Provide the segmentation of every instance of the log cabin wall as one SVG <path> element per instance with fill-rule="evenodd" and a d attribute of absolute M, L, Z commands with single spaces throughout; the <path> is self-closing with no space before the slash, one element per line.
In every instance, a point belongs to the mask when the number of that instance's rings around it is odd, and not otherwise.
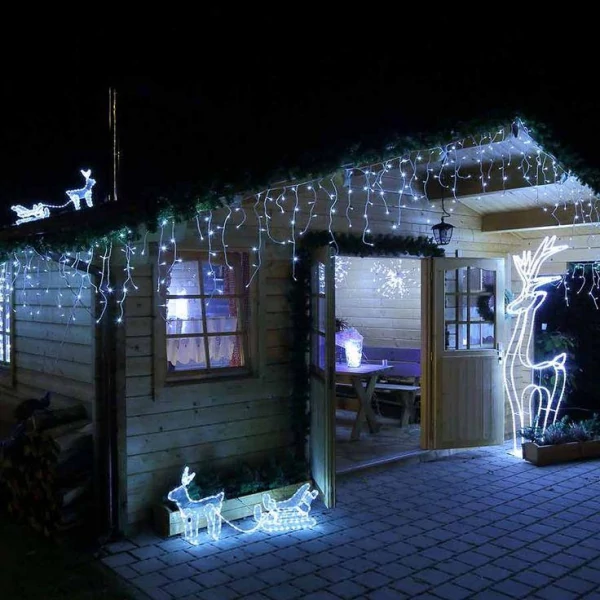
<path fill-rule="evenodd" d="M 283 453 L 291 446 L 289 353 L 291 322 L 287 296 L 291 283 L 288 255 L 271 245 L 262 256 L 263 263 L 250 287 L 250 329 L 254 350 L 250 356 L 252 375 L 211 381 L 165 382 L 163 370 L 166 365 L 165 348 L 156 346 L 166 342 L 159 332 L 165 330 L 165 321 L 159 310 L 154 275 L 157 263 L 138 264 L 135 271 L 135 282 L 139 290 L 127 300 L 125 325 L 126 345 L 126 432 L 127 516 L 130 526 L 149 517 L 152 505 L 160 501 L 170 489 L 180 484 L 181 473 L 185 464 L 195 471 L 231 467 L 241 460 L 256 464 L 270 455 Z M 229 249 L 249 250 L 256 242 L 251 228 L 246 234 L 228 238 Z M 195 222 L 178 241 L 178 248 L 199 249 Z"/>
<path fill-rule="evenodd" d="M 94 316 L 95 298 L 88 282 L 80 291 L 80 300 L 75 299 L 76 293 L 67 287 L 67 280 L 73 289 L 79 290 L 81 275 L 76 271 L 48 261 L 48 272 L 32 273 L 27 277 L 22 273 L 17 276 L 14 283 L 13 302 L 13 382 L 1 386 L 0 421 L 12 423 L 14 407 L 22 400 L 42 397 L 47 391 L 51 392 L 51 407 L 60 408 L 80 404 L 84 406 L 89 418 L 93 418 L 96 390 L 96 330 Z"/>
<path fill-rule="evenodd" d="M 252 318 L 257 330 L 256 351 L 252 357 L 254 376 L 229 380 L 165 384 L 160 372 L 164 362 L 159 357 L 165 350 L 157 347 L 157 328 L 165 328 L 164 320 L 159 314 L 155 280 L 156 260 L 138 261 L 133 279 L 140 289 L 128 298 L 125 310 L 126 360 L 126 463 L 127 513 L 130 526 L 149 517 L 152 505 L 162 500 L 168 491 L 179 484 L 183 465 L 189 465 L 191 470 L 201 470 L 205 467 L 227 467 L 242 459 L 251 462 L 267 455 L 283 451 L 291 442 L 289 399 L 291 393 L 288 350 L 293 329 L 287 296 L 292 279 L 292 246 L 284 241 L 291 239 L 289 211 L 271 210 L 269 233 L 262 232 L 264 248 L 261 266 L 252 284 L 255 299 Z M 447 256 L 453 256 L 457 249 L 461 256 L 486 257 L 504 257 L 515 248 L 516 239 L 511 234 L 481 234 L 480 229 L 481 218 L 471 210 L 458 205 L 450 221 L 456 226 L 452 244 L 446 247 Z M 414 236 L 431 234 L 431 225 L 439 220 L 439 211 L 408 210 L 403 213 L 401 226 L 393 231 L 398 216 L 386 214 L 382 207 L 370 206 L 370 232 Z M 334 231 L 361 233 L 360 218 L 354 220 L 354 228 L 349 228 L 346 216 L 330 215 L 328 202 L 317 203 L 310 218 L 305 204 L 312 198 L 300 198 L 300 210 L 297 214 L 296 235 L 310 221 L 310 230 L 327 230 L 330 223 Z M 247 219 L 242 229 L 229 228 L 227 237 L 228 249 L 249 250 L 257 244 L 257 230 L 250 205 L 246 207 Z M 184 237 L 177 236 L 178 249 L 206 249 L 206 241 L 199 243 L 195 223 L 189 223 Z M 213 223 L 224 223 L 226 211 L 213 212 Z M 362 215 L 360 199 L 356 197 L 353 204 L 358 218 Z"/>

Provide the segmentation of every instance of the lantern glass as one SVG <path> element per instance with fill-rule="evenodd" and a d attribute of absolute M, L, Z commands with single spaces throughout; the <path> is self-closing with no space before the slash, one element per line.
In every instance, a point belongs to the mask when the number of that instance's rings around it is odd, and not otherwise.
<path fill-rule="evenodd" d="M 442 221 L 432 227 L 432 231 L 434 236 L 435 242 L 440 245 L 446 245 L 450 243 L 452 237 L 454 226 L 450 224 L 444 222 L 444 217 L 442 217 Z"/>

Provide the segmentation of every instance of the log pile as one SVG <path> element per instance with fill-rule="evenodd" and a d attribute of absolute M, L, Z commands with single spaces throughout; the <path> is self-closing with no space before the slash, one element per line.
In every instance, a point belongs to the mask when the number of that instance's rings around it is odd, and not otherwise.
<path fill-rule="evenodd" d="M 16 521 L 28 523 L 32 528 L 48 536 L 62 533 L 83 522 L 89 515 L 91 500 L 93 461 L 93 425 L 89 422 L 83 405 L 63 409 L 36 411 L 18 425 L 11 436 L 0 445 L 0 487 L 4 488 L 9 513 Z"/>

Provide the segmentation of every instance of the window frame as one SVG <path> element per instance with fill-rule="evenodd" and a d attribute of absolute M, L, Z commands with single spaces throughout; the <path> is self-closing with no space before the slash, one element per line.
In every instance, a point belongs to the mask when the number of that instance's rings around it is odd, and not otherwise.
<path fill-rule="evenodd" d="M 156 289 L 159 295 L 158 314 L 155 320 L 156 345 L 155 354 L 159 376 L 166 385 L 181 382 L 202 382 L 251 376 L 255 368 L 254 358 L 256 349 L 257 312 L 255 308 L 255 291 L 252 286 L 247 287 L 248 281 L 243 281 L 242 254 L 250 265 L 250 254 L 248 249 L 228 249 L 228 262 L 234 266 L 235 293 L 214 295 L 204 293 L 204 281 L 200 283 L 200 294 L 184 295 L 170 294 L 161 272 L 164 266 L 171 264 L 174 259 L 173 253 L 161 251 L 160 256 L 160 265 L 156 272 Z M 241 353 L 244 363 L 241 367 L 207 367 L 172 371 L 168 370 L 167 343 L 170 338 L 201 338 L 204 343 L 205 355 L 210 365 L 210 358 L 208 344 L 210 337 L 217 337 L 223 334 L 218 332 L 208 332 L 205 307 L 202 306 L 203 331 L 198 333 L 180 334 L 167 334 L 167 301 L 173 299 L 197 299 L 202 300 L 213 297 L 226 299 L 237 298 L 241 313 L 242 329 L 238 320 L 235 334 L 241 337 Z M 197 260 L 199 268 L 199 274 L 202 273 L 202 264 L 208 263 L 209 253 L 205 250 L 177 250 L 177 259 Z M 211 266 L 226 266 L 223 257 L 210 257 Z"/>

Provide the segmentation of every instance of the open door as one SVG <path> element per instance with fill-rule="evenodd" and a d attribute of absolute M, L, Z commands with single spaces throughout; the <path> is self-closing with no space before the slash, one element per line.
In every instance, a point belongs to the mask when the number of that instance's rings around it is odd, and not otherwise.
<path fill-rule="evenodd" d="M 327 246 L 314 250 L 312 254 L 311 273 L 310 393 L 310 464 L 313 479 L 322 496 L 325 506 L 329 508 L 335 505 L 335 314 L 334 281 L 334 260 L 331 247 Z"/>
<path fill-rule="evenodd" d="M 505 272 L 503 259 L 432 258 L 423 261 L 422 278 L 423 355 L 422 366 L 422 421 L 421 446 L 428 449 L 457 448 L 502 444 L 504 440 L 504 396 L 501 368 L 504 316 Z"/>

